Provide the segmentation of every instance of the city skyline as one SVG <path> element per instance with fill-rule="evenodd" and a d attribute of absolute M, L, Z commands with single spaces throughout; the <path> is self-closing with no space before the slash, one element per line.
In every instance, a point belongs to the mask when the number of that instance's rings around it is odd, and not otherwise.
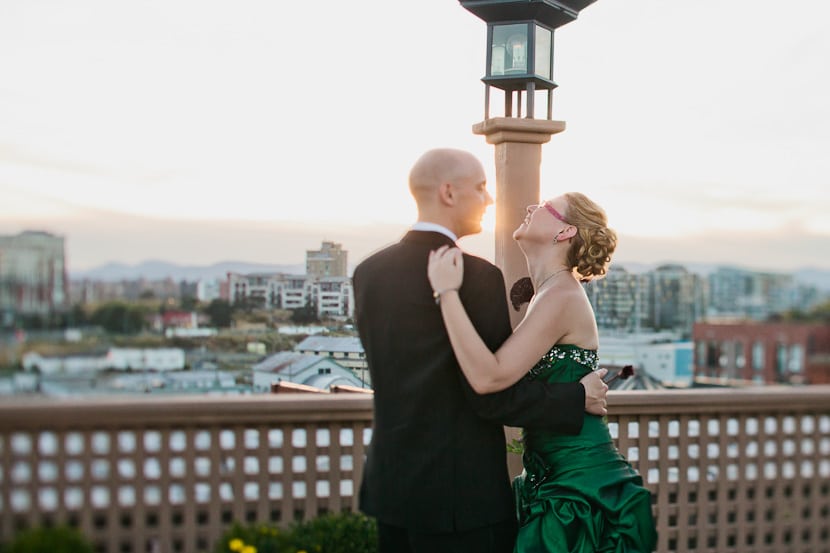
<path fill-rule="evenodd" d="M 150 220 L 139 217 L 119 216 L 123 244 L 109 235 L 101 236 L 102 221 L 94 219 L 79 222 L 73 234 L 96 246 L 96 253 L 112 255 L 97 263 L 77 264 L 73 259 L 72 237 L 50 229 L 45 231 L 66 238 L 67 266 L 70 276 L 81 275 L 112 265 L 137 266 L 150 262 L 160 262 L 178 266 L 208 266 L 229 263 L 298 266 L 304 266 L 306 250 L 318 248 L 322 241 L 341 242 L 348 252 L 350 268 L 379 248 L 400 238 L 408 229 L 408 225 L 374 225 L 363 233 L 359 227 L 329 226 L 320 225 L 300 227 L 281 222 L 213 221 L 178 221 Z M 627 237 L 623 235 L 610 266 L 655 266 L 671 264 L 709 268 L 719 266 L 732 267 L 761 272 L 788 273 L 809 270 L 818 271 L 814 282 L 826 282 L 830 269 L 821 259 L 802 259 L 787 249 L 787 237 L 781 237 L 773 247 L 769 241 L 761 242 L 754 236 L 711 236 L 706 239 L 714 246 L 703 252 L 693 247 L 694 238 L 659 238 Z M 462 238 L 458 243 L 464 250 L 492 261 L 495 247 L 493 231 L 484 230 L 480 234 Z M 151 249 L 124 250 L 137 235 L 150 238 Z M 780 251 L 776 261 L 769 258 L 768 249 Z M 817 238 L 814 245 L 817 249 L 823 248 L 823 239 Z M 42 228 L 28 228 L 20 230 L 42 232 Z M 188 256 L 177 255 L 183 249 L 190 251 Z M 733 255 L 735 250 L 742 250 L 742 256 Z M 224 258 L 216 251 L 227 253 Z M 221 233 L 211 233 L 219 227 Z"/>
<path fill-rule="evenodd" d="M 10 0 L 0 8 L 0 224 L 0 235 L 40 229 L 66 236 L 69 270 L 85 270 L 113 261 L 133 264 L 150 258 L 195 265 L 236 259 L 264 263 L 299 263 L 305 251 L 328 239 L 344 243 L 353 262 L 399 237 L 417 215 L 406 189 L 406 172 L 423 149 L 450 145 L 471 150 L 485 163 L 491 194 L 495 189 L 492 148 L 470 130 L 483 117 L 484 25 L 453 0 L 424 0 L 406 12 L 406 25 L 397 9 L 379 0 L 354 5 L 324 1 L 312 27 L 298 8 L 254 0 L 243 5 L 187 0 L 152 2 L 85 0 L 68 5 Z M 700 2 L 688 5 L 636 0 L 625 3 L 596 1 L 555 34 L 554 118 L 566 121 L 569 129 L 543 147 L 541 194 L 547 198 L 567 190 L 580 190 L 602 203 L 621 239 L 615 262 L 724 264 L 785 272 L 804 267 L 830 268 L 829 193 L 830 109 L 825 102 L 830 76 L 825 58 L 830 42 L 823 28 L 830 6 L 817 0 L 807 0 L 786 11 L 770 1 Z M 462 242 L 471 252 L 492 259 L 493 207 L 484 219 L 485 233 Z"/>
<path fill-rule="evenodd" d="M 232 273 L 239 275 L 264 275 L 268 274 L 305 275 L 309 273 L 307 257 L 305 263 L 288 263 L 277 260 L 269 263 L 252 262 L 242 259 L 230 259 L 208 264 L 183 264 L 157 259 L 148 259 L 134 264 L 110 263 L 82 271 L 70 271 L 69 276 L 75 282 L 86 281 L 108 283 L 130 281 L 150 281 L 159 282 L 167 280 L 192 282 L 225 280 Z M 641 275 L 663 269 L 678 267 L 690 274 L 705 278 L 722 271 L 746 275 L 792 277 L 794 286 L 814 287 L 821 295 L 830 292 L 830 270 L 823 270 L 812 267 L 801 267 L 792 271 L 773 270 L 761 268 L 754 268 L 734 263 L 697 263 L 680 260 L 665 261 L 660 263 L 645 263 L 629 260 L 611 262 L 610 271 L 619 277 L 618 269 L 632 275 Z M 352 269 L 362 260 L 362 256 L 355 259 L 349 256 L 348 244 L 326 241 L 322 245 L 330 244 L 343 252 L 347 276 L 351 276 Z M 316 249 L 308 249 L 307 254 L 320 251 Z"/>

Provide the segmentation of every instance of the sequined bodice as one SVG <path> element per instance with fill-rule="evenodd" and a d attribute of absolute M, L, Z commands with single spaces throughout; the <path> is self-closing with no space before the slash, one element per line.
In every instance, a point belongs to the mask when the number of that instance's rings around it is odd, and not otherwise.
<path fill-rule="evenodd" d="M 580 379 L 586 374 L 598 368 L 598 355 L 596 350 L 584 349 L 574 345 L 566 344 L 556 344 L 530 369 L 525 378 L 530 380 L 541 379 L 548 382 L 572 382 Z"/>
<path fill-rule="evenodd" d="M 590 350 L 568 344 L 557 344 L 552 347 L 527 374 L 525 378 L 550 383 L 575 382 L 598 368 L 598 355 L 596 350 Z M 566 444 L 603 443 L 610 443 L 611 439 L 605 422 L 602 417 L 592 415 L 585 413 L 582 430 L 579 436 L 565 436 L 541 429 L 531 430 L 526 429 L 524 433 L 525 443 L 530 449 L 546 450 L 552 447 L 562 447 Z"/>

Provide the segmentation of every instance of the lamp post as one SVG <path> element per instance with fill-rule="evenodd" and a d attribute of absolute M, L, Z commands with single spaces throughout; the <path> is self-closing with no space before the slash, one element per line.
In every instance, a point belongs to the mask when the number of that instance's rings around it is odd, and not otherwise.
<path fill-rule="evenodd" d="M 486 72 L 482 80 L 485 85 L 485 120 L 473 126 L 473 132 L 485 136 L 488 143 L 495 145 L 496 173 L 496 229 L 495 262 L 503 271 L 507 291 L 519 279 L 527 275 L 525 258 L 512 238 L 512 234 L 524 218 L 526 205 L 539 202 L 540 184 L 541 145 L 548 142 L 551 136 L 565 129 L 565 122 L 552 120 L 552 92 L 558 86 L 553 80 L 554 30 L 576 19 L 579 11 L 596 0 L 459 0 L 461 6 L 487 22 Z M 491 87 L 504 92 L 504 117 L 490 117 L 490 103 Z M 546 119 L 535 119 L 536 93 L 545 93 L 547 101 Z M 511 312 L 511 321 L 515 327 L 525 312 L 521 310 Z M 516 99 L 516 117 L 513 108 L 514 95 Z M 525 100 L 524 118 L 522 107 L 523 95 Z"/>
<path fill-rule="evenodd" d="M 556 28 L 576 19 L 578 12 L 596 0 L 459 0 L 461 5 L 487 23 L 486 75 L 481 79 L 485 85 L 485 120 L 473 126 L 473 133 L 484 135 L 488 143 L 495 145 L 496 175 L 496 207 L 495 262 L 502 270 L 508 295 L 513 283 L 528 275 L 525 257 L 511 237 L 525 216 L 525 206 L 539 202 L 540 182 L 541 145 L 548 142 L 552 135 L 564 131 L 565 122 L 552 120 L 552 92 L 558 86 L 553 80 L 553 35 Z M 504 117 L 490 118 L 490 88 L 501 89 L 504 94 Z M 536 91 L 545 92 L 547 102 L 546 119 L 534 119 Z M 508 455 L 508 470 L 514 475 L 522 471 L 521 461 L 517 455 Z M 515 327 L 523 316 L 526 307 L 511 311 L 511 323 Z M 508 443 L 519 436 L 518 429 L 505 428 Z M 522 118 L 522 94 L 526 99 L 525 117 Z M 513 98 L 515 94 L 517 116 L 513 117 Z"/>

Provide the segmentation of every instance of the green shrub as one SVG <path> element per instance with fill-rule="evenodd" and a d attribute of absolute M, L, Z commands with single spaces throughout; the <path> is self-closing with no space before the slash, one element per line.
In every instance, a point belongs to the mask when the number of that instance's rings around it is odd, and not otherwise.
<path fill-rule="evenodd" d="M 4 553 L 93 553 L 92 545 L 88 542 L 78 530 L 67 526 L 45 527 L 30 529 L 17 534 L 8 546 L 3 549 Z"/>
<path fill-rule="evenodd" d="M 296 523 L 286 530 L 280 529 L 273 525 L 258 524 L 247 526 L 236 523 L 224 533 L 214 549 L 215 553 L 377 553 L 377 532 L 375 520 L 361 514 L 345 513 L 323 515 L 311 521 Z"/>
<path fill-rule="evenodd" d="M 358 513 L 341 513 L 324 515 L 304 523 L 298 524 L 294 529 L 292 535 L 292 542 L 300 550 L 304 550 L 310 553 L 377 553 L 377 529 L 375 520 Z"/>
<path fill-rule="evenodd" d="M 294 553 L 289 543 L 290 535 L 285 531 L 274 526 L 262 524 L 244 526 L 235 522 L 232 527 L 225 532 L 215 548 L 215 553 Z"/>

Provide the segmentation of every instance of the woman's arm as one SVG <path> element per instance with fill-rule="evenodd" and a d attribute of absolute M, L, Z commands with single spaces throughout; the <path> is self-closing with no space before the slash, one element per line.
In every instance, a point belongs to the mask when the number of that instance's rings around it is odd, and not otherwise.
<path fill-rule="evenodd" d="M 504 390 L 488 394 L 477 394 L 459 368 L 457 376 L 459 383 L 470 406 L 483 419 L 510 426 L 532 429 L 543 429 L 557 434 L 570 435 L 578 434 L 581 429 L 586 408 L 590 383 L 563 383 L 549 384 L 541 381 L 521 379 L 513 385 Z M 506 292 L 502 273 L 497 267 L 493 266 L 477 270 L 474 283 L 469 276 L 461 296 L 463 305 L 475 329 L 491 352 L 496 351 L 512 333 Z M 464 256 L 465 270 L 472 266 Z"/>
<path fill-rule="evenodd" d="M 455 354 L 465 376 L 476 393 L 490 393 L 506 389 L 525 375 L 532 367 L 566 332 L 562 315 L 565 310 L 565 303 L 552 296 L 537 298 L 513 333 L 495 354 L 491 353 L 476 331 L 465 310 L 457 291 L 463 279 L 463 260 L 460 250 L 442 248 L 430 254 L 429 277 L 435 291 L 441 292 L 440 301 L 442 316 Z"/>

